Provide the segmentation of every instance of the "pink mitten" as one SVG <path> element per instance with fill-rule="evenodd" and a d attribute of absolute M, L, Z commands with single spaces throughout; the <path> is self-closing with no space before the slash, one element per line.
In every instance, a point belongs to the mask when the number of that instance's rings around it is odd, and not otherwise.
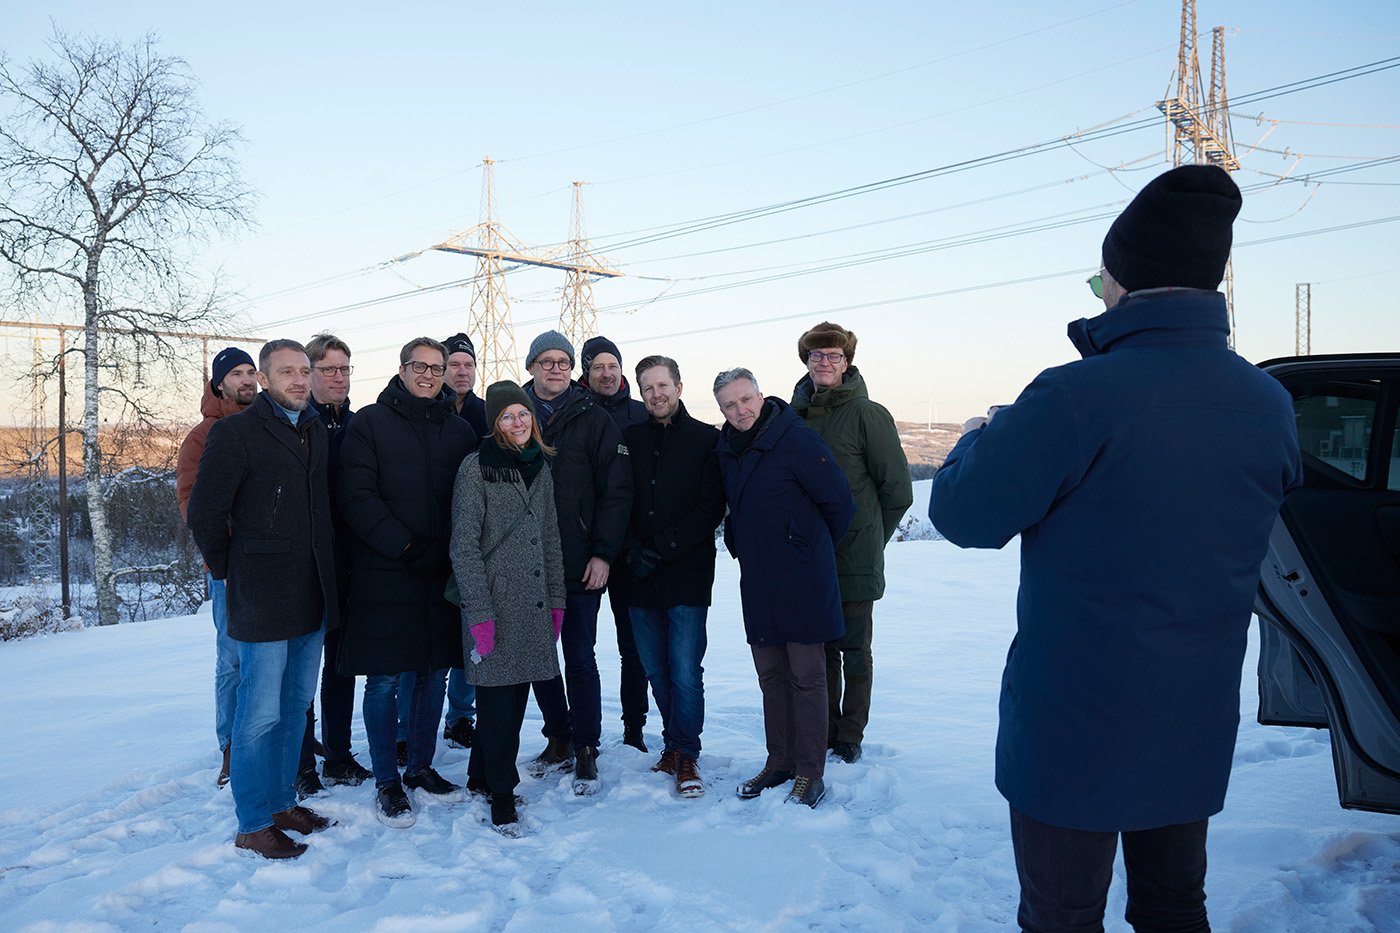
<path fill-rule="evenodd" d="M 494 619 L 469 626 L 475 643 L 475 650 L 478 655 L 484 658 L 494 650 Z"/>
<path fill-rule="evenodd" d="M 562 627 L 564 616 L 564 609 L 558 608 L 550 610 L 553 623 L 554 640 L 558 641 Z"/>

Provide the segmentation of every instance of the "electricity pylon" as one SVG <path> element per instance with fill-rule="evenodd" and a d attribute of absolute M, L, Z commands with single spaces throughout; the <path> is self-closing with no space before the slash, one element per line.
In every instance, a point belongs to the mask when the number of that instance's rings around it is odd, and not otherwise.
<path fill-rule="evenodd" d="M 1213 27 L 1212 34 L 1210 85 L 1203 85 L 1197 48 L 1196 0 L 1182 0 L 1181 30 L 1178 60 L 1175 75 L 1176 95 L 1157 102 L 1157 108 L 1168 118 L 1169 146 L 1173 167 L 1189 162 L 1216 165 L 1230 173 L 1238 170 L 1240 165 L 1233 152 L 1229 121 L 1225 72 L 1224 27 Z M 1229 344 L 1233 349 L 1236 337 L 1232 258 L 1227 258 L 1222 289 L 1226 297 L 1229 320 Z"/>
<path fill-rule="evenodd" d="M 1311 354 L 1310 328 L 1311 324 L 1311 283 L 1298 283 L 1295 287 L 1295 355 L 1302 356 Z"/>
<path fill-rule="evenodd" d="M 531 254 L 495 217 L 496 201 L 493 172 L 494 160 L 483 159 L 483 187 L 480 223 L 436 245 L 432 249 L 477 257 L 477 272 L 472 283 L 472 295 L 468 319 L 468 334 L 476 334 L 478 342 L 478 372 L 482 390 L 492 382 L 504 379 L 520 381 L 519 359 L 517 355 L 508 295 L 504 284 L 505 266 L 532 266 L 565 270 L 572 276 L 620 277 L 622 273 L 603 267 L 584 252 L 584 259 L 573 261 L 548 253 Z M 588 289 L 591 310 L 591 284 Z"/>
<path fill-rule="evenodd" d="M 568 271 L 568 280 L 564 290 L 559 329 L 575 347 L 581 347 L 582 343 L 597 333 L 597 317 L 592 292 L 592 282 L 595 277 L 619 277 L 621 273 L 606 268 L 604 263 L 593 255 L 584 232 L 582 193 L 584 182 L 576 180 L 573 184 L 573 204 L 571 220 L 571 234 L 568 246 L 568 259 L 575 267 Z"/>

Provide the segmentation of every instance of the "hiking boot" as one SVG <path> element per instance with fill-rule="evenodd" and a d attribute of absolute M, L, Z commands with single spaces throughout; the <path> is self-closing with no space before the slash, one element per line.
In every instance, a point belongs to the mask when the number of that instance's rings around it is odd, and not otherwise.
<path fill-rule="evenodd" d="M 544 751 L 527 764 L 527 772 L 536 777 L 540 777 L 553 770 L 566 770 L 574 766 L 574 758 L 570 742 L 566 739 L 550 737 Z"/>
<path fill-rule="evenodd" d="M 675 784 L 677 794 L 684 798 L 694 798 L 703 796 L 705 789 L 704 784 L 698 772 L 696 760 L 683 754 L 677 756 L 677 765 L 675 773 Z"/>
<path fill-rule="evenodd" d="M 739 785 L 736 791 L 738 797 L 742 799 L 753 799 L 759 796 L 764 790 L 780 786 L 794 778 L 794 772 L 785 770 L 778 770 L 765 766 L 758 774 Z"/>
<path fill-rule="evenodd" d="M 471 718 L 463 717 L 446 726 L 443 733 L 443 737 L 451 747 L 468 749 L 472 748 L 475 736 L 474 722 Z"/>
<path fill-rule="evenodd" d="M 222 760 L 221 769 L 216 780 L 217 787 L 222 787 L 227 786 L 230 780 L 230 757 L 231 747 L 225 747 L 222 751 Z"/>
<path fill-rule="evenodd" d="M 273 824 L 277 829 L 285 831 L 293 831 L 303 835 L 307 835 L 324 830 L 334 825 L 334 821 L 318 814 L 308 808 L 300 806 L 295 806 L 287 810 L 273 814 Z"/>
<path fill-rule="evenodd" d="M 299 772 L 295 782 L 295 789 L 298 800 L 303 800 L 325 791 L 314 765 Z"/>
<path fill-rule="evenodd" d="M 252 833 L 237 833 L 235 840 L 235 846 L 240 849 L 248 850 L 268 859 L 287 859 L 299 857 L 307 850 L 307 845 L 292 840 L 274 825 Z"/>
<path fill-rule="evenodd" d="M 577 750 L 575 757 L 573 788 L 574 793 L 579 796 L 589 796 L 596 793 L 599 788 L 599 783 L 596 763 L 597 749 L 590 747 L 584 747 Z"/>
<path fill-rule="evenodd" d="M 800 803 L 812 808 L 816 807 L 825 796 L 824 781 L 820 778 L 797 777 L 793 787 L 785 799 L 784 803 Z"/>
<path fill-rule="evenodd" d="M 518 797 L 508 794 L 490 796 L 492 829 L 501 835 L 513 838 L 518 838 L 523 834 L 517 811 Z"/>
<path fill-rule="evenodd" d="M 644 739 L 642 724 L 624 724 L 623 745 L 634 747 L 645 754 L 649 751 Z"/>
<path fill-rule="evenodd" d="M 678 754 L 675 750 L 669 749 L 663 752 L 656 764 L 652 766 L 651 771 L 673 775 L 676 774 L 678 762 Z"/>
<path fill-rule="evenodd" d="M 322 767 L 322 778 L 325 784 L 333 786 L 338 785 L 356 786 L 373 777 L 372 772 L 358 763 L 352 755 L 344 759 L 336 761 L 326 761 Z"/>
<path fill-rule="evenodd" d="M 408 757 L 408 744 L 406 740 L 400 740 L 396 742 L 396 758 L 398 767 L 402 768 L 406 766 Z"/>
<path fill-rule="evenodd" d="M 459 802 L 465 799 L 465 794 L 462 787 L 445 779 L 431 767 L 413 775 L 405 775 L 402 782 L 405 787 L 420 790 L 444 802 Z"/>
<path fill-rule="evenodd" d="M 862 754 L 862 748 L 860 743 L 837 741 L 831 747 L 831 751 L 836 757 L 845 762 L 853 764 L 861 758 Z"/>
<path fill-rule="evenodd" d="M 384 825 L 396 828 L 405 828 L 413 826 L 416 821 L 416 816 L 412 810 L 409 800 L 400 782 L 392 782 L 376 788 L 377 817 Z"/>

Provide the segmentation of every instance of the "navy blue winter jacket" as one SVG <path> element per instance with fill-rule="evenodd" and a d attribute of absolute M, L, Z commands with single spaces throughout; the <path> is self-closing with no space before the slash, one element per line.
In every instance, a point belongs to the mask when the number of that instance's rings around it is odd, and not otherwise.
<path fill-rule="evenodd" d="M 726 519 L 726 541 L 741 567 L 741 598 L 747 642 L 758 647 L 791 643 L 816 644 L 840 638 L 845 632 L 835 558 L 835 543 L 842 539 L 856 512 L 847 479 L 824 441 L 783 400 L 770 396 L 765 403 L 773 409 L 750 446 L 739 456 L 729 446 L 735 429 L 726 423 L 716 449 L 730 514 Z"/>
<path fill-rule="evenodd" d="M 1086 359 L 1045 371 L 987 425 L 964 436 L 934 477 L 929 517 L 949 540 L 962 547 L 1000 548 L 1020 533 L 1022 554 L 1017 627 L 1002 680 L 996 760 L 996 785 L 1012 806 L 1043 823 L 1082 830 L 1129 831 L 1202 820 L 1223 807 L 1239 718 L 1239 688 L 1251 608 L 1268 537 L 1286 492 L 1299 482 L 1301 471 L 1292 404 L 1281 385 L 1227 348 L 1228 320 L 1223 295 L 1195 290 L 1158 290 L 1131 295 L 1106 314 L 1070 324 L 1070 337 Z"/>

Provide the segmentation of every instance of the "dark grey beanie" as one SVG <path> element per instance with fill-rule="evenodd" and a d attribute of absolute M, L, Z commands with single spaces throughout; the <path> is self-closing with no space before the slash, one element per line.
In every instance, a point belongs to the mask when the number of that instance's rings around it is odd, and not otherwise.
<path fill-rule="evenodd" d="M 576 359 L 574 349 L 566 337 L 558 331 L 550 330 L 539 335 L 531 342 L 525 365 L 527 370 L 531 367 L 538 356 L 549 350 L 558 350 L 564 352 L 568 355 L 571 369 Z"/>
<path fill-rule="evenodd" d="M 1214 290 L 1222 281 L 1232 242 L 1232 225 L 1242 206 L 1241 192 L 1227 171 L 1212 165 L 1186 165 L 1167 171 L 1147 184 L 1113 223 L 1102 244 L 1103 266 L 1126 291 L 1163 287 L 1185 287 Z"/>

